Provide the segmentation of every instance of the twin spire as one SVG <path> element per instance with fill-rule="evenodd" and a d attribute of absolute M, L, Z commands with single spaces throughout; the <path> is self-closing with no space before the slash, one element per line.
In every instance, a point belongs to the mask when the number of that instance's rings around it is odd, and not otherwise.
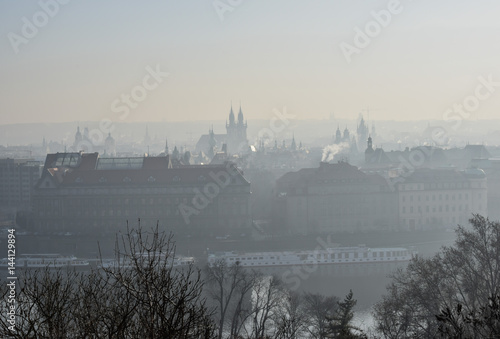
<path fill-rule="evenodd" d="M 235 124 L 235 116 L 233 111 L 232 102 L 231 100 L 231 107 L 229 117 L 229 123 L 230 125 Z M 240 104 L 238 116 L 238 124 L 244 124 L 244 119 L 241 106 L 241 102 L 240 100 Z"/>

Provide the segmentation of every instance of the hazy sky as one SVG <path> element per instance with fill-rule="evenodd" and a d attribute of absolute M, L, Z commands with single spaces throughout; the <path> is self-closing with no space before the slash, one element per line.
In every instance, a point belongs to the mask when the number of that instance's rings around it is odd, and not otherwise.
<path fill-rule="evenodd" d="M 370 119 L 442 119 L 446 110 L 472 96 L 481 82 L 478 77 L 498 82 L 489 91 L 483 86 L 480 100 L 468 102 L 477 106 L 472 118 L 486 119 L 497 118 L 500 105 L 500 2 L 496 0 L 467 1 L 463 0 L 401 0 L 398 6 L 389 1 L 332 0 L 328 1 L 278 0 L 90 1 L 74 0 L 55 8 L 54 0 L 28 1 L 4 1 L 0 1 L 0 123 L 83 121 L 107 119 L 118 121 L 149 121 L 218 120 L 227 117 L 231 100 L 236 107 L 241 99 L 246 118 L 270 119 L 273 109 L 284 107 L 298 118 L 325 119 L 332 113 L 337 118 L 356 118 L 363 108 L 371 107 Z M 367 25 L 372 29 L 369 43 L 355 42 L 356 27 L 366 33 Z M 382 15 L 383 25 L 376 23 L 372 11 L 378 12 L 393 9 L 390 20 Z M 342 43 L 357 49 L 349 63 L 340 47 Z M 148 74 L 158 68 L 169 75 L 156 75 L 158 80 Z M 218 13 L 213 4 L 221 6 Z"/>

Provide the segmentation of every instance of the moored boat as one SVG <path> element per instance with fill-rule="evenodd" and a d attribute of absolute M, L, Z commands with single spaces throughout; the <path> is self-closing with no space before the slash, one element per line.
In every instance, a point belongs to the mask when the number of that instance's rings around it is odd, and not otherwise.
<path fill-rule="evenodd" d="M 133 263 L 131 262 L 130 258 L 120 258 L 119 260 L 115 259 L 103 259 L 96 265 L 100 268 L 118 268 L 116 267 L 125 268 L 129 268 L 133 267 Z M 166 261 L 167 266 L 178 267 L 184 267 L 195 263 L 195 258 L 193 257 L 181 256 L 177 256 L 173 258 L 167 258 Z M 149 259 L 145 258 L 143 265 L 147 265 Z M 163 258 L 158 262 L 164 263 Z"/>
<path fill-rule="evenodd" d="M 65 256 L 58 254 L 21 254 L 14 259 L 10 258 L 6 258 L 0 259 L 0 268 L 8 269 L 17 268 L 26 268 L 30 269 L 39 268 L 63 268 L 67 267 L 78 268 L 84 268 L 89 266 L 89 262 L 83 259 L 79 259 L 74 256 Z"/>
<path fill-rule="evenodd" d="M 337 247 L 322 249 L 290 251 L 262 252 L 221 252 L 209 254 L 207 263 L 211 266 L 222 260 L 227 264 L 232 265 L 238 263 L 244 267 L 288 266 L 303 265 L 343 264 L 364 263 L 397 262 L 409 261 L 416 253 L 413 249 L 409 249 L 401 247 L 387 248 L 371 248 L 364 246 L 359 246 L 355 247 Z"/>

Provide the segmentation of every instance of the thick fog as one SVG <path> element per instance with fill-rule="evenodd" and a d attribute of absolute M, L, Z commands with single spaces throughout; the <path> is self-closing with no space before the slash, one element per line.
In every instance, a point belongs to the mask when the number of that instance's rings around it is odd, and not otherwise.
<path fill-rule="evenodd" d="M 192 3 L 134 4 L 41 0 L 36 3 L 0 3 L 0 47 L 0 253 L 1 337 L 74 337 L 83 336 L 136 337 L 146 333 L 152 337 L 278 338 L 373 337 L 497 336 L 499 322 L 491 320 L 499 300 L 500 128 L 498 117 L 500 74 L 496 39 L 498 3 L 489 0 L 476 4 L 460 1 L 439 3 L 402 1 L 311 3 L 277 1 L 272 3 L 220 0 Z M 41 320 L 45 301 L 64 300 L 70 325 Z M 164 319 L 153 326 L 143 321 L 146 317 Z M 69 311 L 84 303 L 88 312 Z M 186 320 L 181 326 L 171 325 L 176 317 Z M 37 311 L 28 313 L 32 301 Z"/>

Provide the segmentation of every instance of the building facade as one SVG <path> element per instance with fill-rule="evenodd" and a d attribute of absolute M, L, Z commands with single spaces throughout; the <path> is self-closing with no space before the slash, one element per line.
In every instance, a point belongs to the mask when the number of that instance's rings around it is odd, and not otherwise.
<path fill-rule="evenodd" d="M 75 232 L 80 233 L 103 232 L 113 232 L 125 228 L 127 222 L 134 228 L 139 218 L 143 226 L 154 226 L 158 220 L 160 226 L 177 234 L 192 235 L 248 234 L 251 224 L 250 201 L 250 184 L 234 164 L 228 162 L 220 165 L 196 165 L 173 167 L 169 156 L 155 157 L 100 158 L 98 153 L 58 153 L 48 154 L 41 178 L 36 187 L 33 203 L 34 216 L 36 229 L 41 232 Z"/>
<path fill-rule="evenodd" d="M 211 158 L 218 152 L 225 150 L 229 155 L 233 155 L 247 153 L 249 148 L 247 136 L 247 123 L 244 119 L 241 107 L 240 107 L 237 119 L 236 121 L 232 106 L 231 107 L 229 115 L 229 120 L 226 120 L 226 134 L 218 134 L 214 133 L 213 127 L 209 129 L 209 133 L 201 136 L 196 145 L 195 152 L 202 152 Z"/>
<path fill-rule="evenodd" d="M 286 174 L 277 180 L 275 196 L 275 222 L 291 233 L 311 234 L 324 233 L 395 230 L 408 231 L 454 228 L 457 224 L 466 225 L 474 212 L 488 216 L 488 195 L 486 174 L 478 168 L 460 171 L 452 169 L 420 169 L 389 179 L 377 174 L 368 174 L 345 162 L 340 162 L 335 164 L 321 163 L 319 168 L 308 168 Z"/>
<path fill-rule="evenodd" d="M 34 187 L 40 177 L 42 165 L 41 162 L 30 159 L 0 159 L 0 208 L 2 213 L 7 213 L 12 216 L 19 211 L 29 211 L 31 206 L 31 200 Z"/>
<path fill-rule="evenodd" d="M 276 205 L 277 215 L 274 222 L 281 223 L 292 233 L 308 234 L 378 230 L 391 230 L 397 228 L 398 224 L 397 205 L 397 194 L 391 190 L 385 179 L 379 175 L 369 175 L 362 172 L 356 167 L 344 162 L 331 164 L 322 162 L 318 168 L 312 168 L 302 169 L 296 172 L 289 172 L 276 181 Z"/>
<path fill-rule="evenodd" d="M 411 175 L 399 179 L 395 186 L 398 193 L 399 211 L 399 220 L 401 228 L 410 230 L 454 228 L 457 224 L 466 225 L 474 212 L 484 216 L 488 216 L 488 199 L 487 180 L 484 171 L 477 169 L 469 169 L 462 171 L 447 169 L 416 169 Z"/>

